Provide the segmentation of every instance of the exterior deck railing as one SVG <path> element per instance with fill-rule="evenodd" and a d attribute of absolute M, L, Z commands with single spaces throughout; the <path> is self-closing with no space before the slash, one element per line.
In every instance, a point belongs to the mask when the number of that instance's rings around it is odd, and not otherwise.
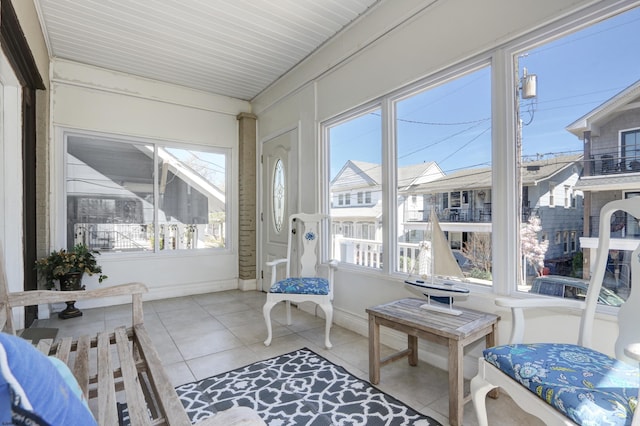
<path fill-rule="evenodd" d="M 377 241 L 343 237 L 340 235 L 334 235 L 334 249 L 333 258 L 339 261 L 351 264 L 379 269 L 382 267 L 383 243 Z M 399 243 L 397 257 L 400 261 L 399 268 L 399 272 L 411 273 L 411 268 L 416 265 L 419 252 L 419 243 Z"/>
<path fill-rule="evenodd" d="M 621 156 L 617 150 L 615 151 L 602 151 L 594 152 L 589 156 L 591 157 L 584 160 L 585 176 L 595 176 L 630 173 L 640 173 L 640 157 L 635 155 Z"/>
<path fill-rule="evenodd" d="M 617 218 L 613 218 L 611 222 L 611 238 L 626 239 L 640 239 L 640 227 L 633 217 L 629 218 L 625 217 L 627 215 Z M 597 238 L 599 237 L 600 216 L 589 216 L 590 232 L 588 237 Z"/>
<path fill-rule="evenodd" d="M 134 224 L 126 223 L 122 224 L 104 223 L 99 224 L 93 223 L 75 223 L 74 228 L 74 244 L 82 243 L 91 249 L 103 251 L 144 251 L 153 250 L 154 240 L 153 226 L 148 224 Z M 196 249 L 198 240 L 198 225 L 170 224 L 161 224 L 159 230 L 159 240 L 160 250 Z"/>

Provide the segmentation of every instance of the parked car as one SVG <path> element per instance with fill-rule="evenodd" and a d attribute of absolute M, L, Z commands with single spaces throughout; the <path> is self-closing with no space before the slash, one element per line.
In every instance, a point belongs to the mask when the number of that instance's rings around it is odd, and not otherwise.
<path fill-rule="evenodd" d="M 470 272 L 473 268 L 474 266 L 471 260 L 463 253 L 459 250 L 452 250 L 452 252 L 456 261 L 460 267 L 463 272 Z"/>
<path fill-rule="evenodd" d="M 585 300 L 589 281 L 570 277 L 555 275 L 539 276 L 534 279 L 530 292 L 540 294 L 551 296 L 562 297 L 580 300 Z M 598 303 L 605 305 L 617 307 L 622 305 L 626 301 L 610 290 L 603 286 L 600 291 Z"/>

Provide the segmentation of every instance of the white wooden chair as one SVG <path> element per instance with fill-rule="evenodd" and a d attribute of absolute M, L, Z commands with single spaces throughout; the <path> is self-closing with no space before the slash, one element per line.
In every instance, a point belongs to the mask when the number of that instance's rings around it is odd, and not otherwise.
<path fill-rule="evenodd" d="M 321 265 L 320 245 L 321 235 L 320 227 L 323 220 L 327 219 L 328 215 L 318 214 L 292 214 L 289 218 L 289 228 L 287 258 L 267 262 L 266 265 L 272 267 L 271 284 L 263 310 L 268 332 L 268 336 L 264 343 L 267 347 L 271 344 L 272 336 L 271 313 L 273 306 L 282 301 L 286 301 L 286 314 L 287 324 L 291 325 L 291 315 L 290 302 L 299 303 L 308 301 L 316 303 L 325 313 L 325 345 L 328 349 L 332 347 L 329 338 L 333 315 L 333 273 L 338 261 L 332 260 L 326 266 L 327 272 L 325 277 L 318 276 L 318 272 Z M 278 266 L 284 266 L 286 275 L 281 280 L 277 279 Z"/>
<path fill-rule="evenodd" d="M 500 306 L 512 308 L 513 324 L 510 344 L 486 349 L 479 361 L 479 372 L 471 381 L 471 393 L 479 425 L 484 426 L 488 425 L 485 402 L 487 393 L 497 387 L 508 393 L 520 407 L 538 417 L 548 425 L 572 425 L 579 424 L 602 425 L 640 425 L 640 415 L 633 416 L 637 404 L 640 352 L 640 265 L 640 246 L 634 251 L 631 260 L 631 293 L 618 312 L 619 335 L 615 347 L 616 358 L 612 358 L 591 349 L 592 329 L 596 307 L 605 272 L 610 240 L 610 219 L 618 209 L 640 219 L 640 197 L 610 202 L 602 208 L 600 216 L 599 241 L 595 269 L 591 278 L 585 302 L 551 298 L 539 299 L 499 299 L 495 302 Z M 524 308 L 569 307 L 583 309 L 577 345 L 541 343 L 535 344 L 523 344 L 524 326 Z"/>

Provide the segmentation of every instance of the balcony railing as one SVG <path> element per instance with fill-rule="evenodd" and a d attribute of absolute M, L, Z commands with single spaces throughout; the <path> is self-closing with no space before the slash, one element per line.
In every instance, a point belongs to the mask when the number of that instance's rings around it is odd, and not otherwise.
<path fill-rule="evenodd" d="M 584 160 L 585 176 L 596 176 L 629 173 L 640 173 L 640 156 L 635 155 L 622 156 L 616 151 L 601 151 L 595 152 L 589 158 Z"/>
<path fill-rule="evenodd" d="M 491 222 L 491 206 L 488 202 L 485 207 L 472 209 L 473 208 L 452 208 L 440 210 L 437 210 L 436 213 L 440 222 Z M 423 209 L 418 211 L 407 211 L 406 216 L 408 221 L 417 222 L 425 221 L 425 217 Z"/>
<path fill-rule="evenodd" d="M 335 246 L 333 258 L 341 262 L 378 269 L 382 268 L 382 261 L 383 247 L 381 242 L 376 241 L 342 237 L 341 235 L 334 235 L 334 242 Z M 397 248 L 398 252 L 396 258 L 399 259 L 398 271 L 410 274 L 415 274 L 418 269 L 418 259 L 420 248 L 419 243 L 398 243 Z"/>
<path fill-rule="evenodd" d="M 478 208 L 474 209 L 470 208 L 453 208 L 437 211 L 436 213 L 440 222 L 454 222 L 477 223 L 484 223 L 491 222 L 492 219 L 491 204 L 487 203 L 483 208 Z M 423 211 L 412 211 L 407 213 L 407 219 L 411 222 L 425 222 Z M 531 216 L 537 214 L 537 210 L 529 207 L 523 207 L 522 212 L 522 221 L 527 222 Z"/>
<path fill-rule="evenodd" d="M 613 218 L 611 222 L 611 238 L 626 239 L 633 239 L 635 240 L 640 239 L 640 229 L 637 222 L 632 218 L 624 217 L 627 215 L 617 218 Z M 594 238 L 599 238 L 600 215 L 596 216 L 589 216 L 590 232 L 588 236 Z"/>
<path fill-rule="evenodd" d="M 74 228 L 74 244 L 82 243 L 91 249 L 103 251 L 142 251 L 153 250 L 153 245 L 154 234 L 152 225 L 144 224 L 117 224 L 105 223 L 101 224 L 89 223 L 75 223 Z M 161 224 L 159 230 L 159 240 L 160 250 L 196 249 L 197 247 L 199 229 L 197 225 L 171 224 Z"/>

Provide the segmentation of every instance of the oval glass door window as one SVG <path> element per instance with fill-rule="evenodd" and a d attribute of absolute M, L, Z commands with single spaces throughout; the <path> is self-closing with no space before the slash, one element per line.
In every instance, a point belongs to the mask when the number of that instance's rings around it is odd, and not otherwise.
<path fill-rule="evenodd" d="M 275 164 L 274 168 L 272 189 L 273 193 L 272 195 L 273 207 L 273 218 L 274 226 L 277 232 L 281 232 L 285 211 L 285 197 L 286 193 L 285 180 L 285 175 L 284 166 L 282 160 L 278 159 Z"/>

